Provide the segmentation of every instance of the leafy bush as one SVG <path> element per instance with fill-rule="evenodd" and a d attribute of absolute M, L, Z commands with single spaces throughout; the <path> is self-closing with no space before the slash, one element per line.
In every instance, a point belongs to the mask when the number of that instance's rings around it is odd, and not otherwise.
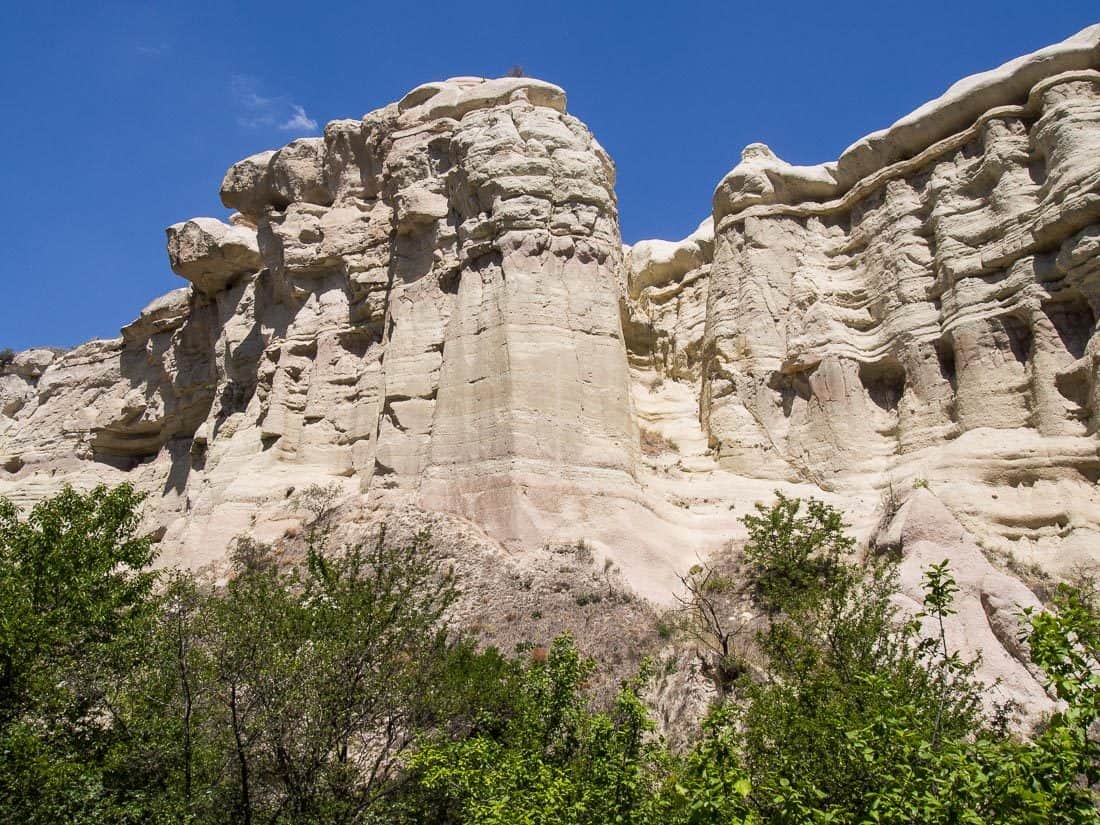
<path fill-rule="evenodd" d="M 938 646 L 920 640 L 916 623 L 901 621 L 892 604 L 897 575 L 891 563 L 873 559 L 861 565 L 845 556 L 853 542 L 843 534 L 840 514 L 821 502 L 809 501 L 803 516 L 799 502 L 781 497 L 774 507 L 748 519 L 753 591 L 773 619 L 757 641 L 765 657 L 763 679 L 744 686 L 748 703 L 741 717 L 745 766 L 753 785 L 752 802 L 767 819 L 778 821 L 791 806 L 805 814 L 820 799 L 828 800 L 828 811 L 850 815 L 856 821 L 867 815 L 866 802 L 897 758 L 897 743 L 884 736 L 861 748 L 853 748 L 852 732 L 863 730 L 881 716 L 905 712 L 905 733 L 933 746 L 941 736 L 964 736 L 978 728 L 981 686 L 972 680 L 973 663 L 965 663 Z M 928 612 L 939 619 L 949 612 L 953 586 L 944 567 L 929 590 Z"/>
<path fill-rule="evenodd" d="M 827 588 L 845 586 L 843 579 L 851 579 L 854 569 L 843 565 L 843 558 L 854 548 L 854 541 L 844 533 L 841 513 L 814 498 L 806 502 L 806 515 L 800 515 L 804 503 L 799 499 L 791 499 L 776 491 L 777 501 L 772 507 L 756 506 L 759 515 L 746 515 L 743 520 L 748 532 L 745 554 L 757 603 L 769 613 L 776 614 L 805 603 L 821 601 Z"/>
<path fill-rule="evenodd" d="M 242 540 L 233 554 L 233 575 L 224 588 L 208 588 L 182 572 L 157 580 L 148 568 L 153 558 L 148 539 L 136 537 L 138 495 L 126 486 L 83 494 L 67 490 L 21 517 L 9 502 L 0 507 L 0 822 L 237 821 L 353 822 L 379 809 L 400 774 L 400 758 L 418 734 L 433 729 L 466 736 L 510 701 L 510 693 L 491 687 L 512 669 L 495 651 L 481 652 L 449 630 L 442 616 L 455 598 L 454 580 L 436 564 L 426 533 L 407 546 L 379 541 L 334 552 L 311 544 L 305 563 L 284 570 L 265 545 Z"/>
<path fill-rule="evenodd" d="M 1087 786 L 1096 779 L 1099 753 L 1088 735 L 1096 725 L 1098 677 L 1096 607 L 1077 597 L 1065 599 L 1056 612 L 1030 616 L 1032 657 L 1071 709 L 1055 717 L 1046 733 L 1029 744 L 1007 734 L 1003 718 L 984 719 L 980 711 L 983 686 L 973 679 L 974 665 L 947 647 L 943 623 L 952 612 L 957 589 L 946 562 L 926 570 L 924 611 L 934 632 L 922 637 L 917 623 L 903 621 L 892 606 L 897 571 L 889 561 L 876 558 L 857 564 L 838 512 L 819 502 L 804 503 L 779 495 L 775 505 L 747 518 L 749 590 L 769 620 L 757 637 L 760 672 L 743 678 L 704 722 L 702 739 L 678 766 L 672 792 L 662 796 L 668 822 L 864 823 L 1051 822 L 1097 822 L 1096 799 Z M 705 588 L 695 593 L 706 604 Z"/>
<path fill-rule="evenodd" d="M 154 556 L 149 541 L 136 535 L 139 494 L 126 484 L 110 490 L 103 486 L 82 494 L 69 488 L 35 506 L 24 519 L 7 500 L 0 500 L 0 820 L 14 822 L 94 821 L 93 813 L 105 811 L 108 779 L 98 766 L 120 742 L 112 706 L 114 677 L 140 665 L 144 643 L 155 615 L 154 579 L 147 569 Z"/>
<path fill-rule="evenodd" d="M 582 658 L 568 635 L 557 638 L 545 656 L 533 658 L 516 681 L 517 705 L 515 714 L 498 735 L 479 734 L 463 740 L 428 740 L 409 761 L 421 795 L 415 808 L 419 822 L 454 823 L 557 825 L 654 822 L 657 814 L 658 791 L 670 759 L 658 740 L 649 737 L 653 724 L 638 694 L 644 679 L 625 683 L 611 713 L 589 712 L 583 686 L 596 663 Z"/>

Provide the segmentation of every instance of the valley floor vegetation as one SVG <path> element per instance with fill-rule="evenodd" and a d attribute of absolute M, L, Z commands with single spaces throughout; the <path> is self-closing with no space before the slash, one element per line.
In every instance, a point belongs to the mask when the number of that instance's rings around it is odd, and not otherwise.
<path fill-rule="evenodd" d="M 261 543 L 239 542 L 228 579 L 210 583 L 183 572 L 153 572 L 153 543 L 138 534 L 139 495 L 126 485 L 82 493 L 67 489 L 24 514 L 0 501 L 0 822 L 26 823 L 477 823 L 481 825 L 785 823 L 1096 823 L 1097 815 L 1100 620 L 1094 594 L 1062 588 L 1051 611 L 1024 617 L 1029 653 L 1062 707 L 1025 739 L 1011 732 L 1006 711 L 984 716 L 973 665 L 949 650 L 939 629 L 950 614 L 956 589 L 947 562 L 927 570 L 924 624 L 904 619 L 891 607 L 897 572 L 889 557 L 855 563 L 839 514 L 820 502 L 784 498 L 746 519 L 745 589 L 761 618 L 749 639 L 731 637 L 703 597 L 686 611 L 698 638 L 705 637 L 718 695 L 689 748 L 673 750 L 659 737 L 645 700 L 651 666 L 624 683 L 613 704 L 599 706 L 588 684 L 597 667 L 568 637 L 507 653 L 485 648 L 447 621 L 462 584 L 437 561 L 428 535 L 402 547 L 381 537 L 361 547 L 331 548 L 323 531 L 311 533 L 303 557 L 289 565 Z M 707 574 L 695 578 L 694 596 L 705 597 L 715 581 Z"/>

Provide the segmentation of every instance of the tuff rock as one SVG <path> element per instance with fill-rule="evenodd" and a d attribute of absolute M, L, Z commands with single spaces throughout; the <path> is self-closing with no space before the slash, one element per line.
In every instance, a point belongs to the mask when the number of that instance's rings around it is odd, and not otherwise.
<path fill-rule="evenodd" d="M 847 149 L 836 163 L 798 168 L 756 143 L 716 188 L 711 216 L 684 241 L 620 242 L 613 162 L 584 125 L 566 112 L 564 91 L 539 80 L 462 78 L 418 86 L 399 102 L 233 165 L 220 188 L 231 219 L 197 218 L 168 228 L 169 263 L 190 285 L 155 300 L 115 339 L 90 342 L 68 352 L 28 351 L 0 369 L 0 494 L 27 504 L 60 487 L 129 480 L 150 493 L 144 517 L 159 538 L 163 563 L 219 567 L 234 536 L 280 541 L 307 519 L 296 493 L 319 483 L 337 491 L 346 510 L 369 522 L 403 510 L 434 514 L 438 539 L 519 565 L 562 544 L 595 548 L 592 564 L 618 566 L 624 586 L 659 604 L 669 602 L 684 569 L 744 536 L 739 519 L 775 491 L 821 498 L 841 508 L 864 545 L 902 553 L 902 601 L 919 602 L 921 566 L 952 558 L 966 599 L 950 631 L 958 647 L 985 652 L 984 675 L 1037 713 L 1050 702 L 1022 661 L 1014 617 L 1036 598 L 1011 570 L 1036 569 L 1057 580 L 1097 562 L 1100 521 L 1100 337 L 1100 25 L 1061 43 L 954 85 L 944 96 Z M 664 448 L 642 450 L 647 430 Z"/>

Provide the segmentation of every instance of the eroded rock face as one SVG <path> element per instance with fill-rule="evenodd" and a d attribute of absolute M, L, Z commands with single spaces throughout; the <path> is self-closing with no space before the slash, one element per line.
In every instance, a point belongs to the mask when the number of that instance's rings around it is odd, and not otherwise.
<path fill-rule="evenodd" d="M 1100 29 L 1093 27 L 1068 41 L 957 84 L 943 96 L 885 130 L 855 143 L 836 164 L 793 167 L 757 143 L 715 191 L 713 254 L 700 258 L 690 237 L 659 266 L 632 251 L 627 332 L 631 352 L 663 375 L 697 380 L 700 418 L 718 465 L 736 474 L 810 481 L 832 491 L 928 481 L 987 548 L 1062 573 L 1096 561 L 1098 500 L 1096 313 L 1096 240 L 1100 227 Z"/>
<path fill-rule="evenodd" d="M 247 226 L 232 226 L 211 218 L 196 218 L 188 221 L 172 225 L 167 229 L 169 261 L 174 272 L 194 284 L 196 289 L 210 296 L 222 291 L 236 278 L 256 272 L 260 267 L 260 257 L 255 230 Z"/>
<path fill-rule="evenodd" d="M 792 174 L 789 167 L 751 157 L 724 179 L 715 196 L 716 243 L 710 281 L 702 395 L 705 425 L 723 466 L 744 473 L 754 460 L 746 445 L 746 423 L 786 461 L 790 473 L 836 490 L 874 474 L 924 478 L 952 488 L 953 503 L 999 548 L 1062 569 L 1095 556 L 1098 460 L 1095 320 L 1100 304 L 1089 247 L 1100 222 L 1100 71 L 1061 71 L 1040 79 L 1020 101 L 998 106 L 916 154 L 875 169 L 829 200 L 810 200 L 794 187 L 772 189 L 753 202 L 742 179 Z"/>
<path fill-rule="evenodd" d="M 170 555 L 189 561 L 216 558 L 231 535 L 273 521 L 264 514 L 285 499 L 287 488 L 334 480 L 375 507 L 402 498 L 474 518 L 505 541 L 537 541 L 543 510 L 583 508 L 584 487 L 634 487 L 637 436 L 619 308 L 622 250 L 618 231 L 613 164 L 584 126 L 566 113 L 564 92 L 536 80 L 462 78 L 418 88 L 401 101 L 357 120 L 330 123 L 323 136 L 243 159 L 224 176 L 222 200 L 239 211 L 228 222 L 198 217 L 167 229 L 171 268 L 193 285 L 154 302 L 115 340 L 82 346 L 41 375 L 17 373 L 4 386 L 4 459 L 20 469 L 8 481 L 17 498 L 57 483 L 127 474 L 160 494 L 156 507 Z"/>
<path fill-rule="evenodd" d="M 538 80 L 461 78 L 420 86 L 394 104 L 233 165 L 220 188 L 230 219 L 196 218 L 168 228 L 169 263 L 190 285 L 155 300 L 115 340 L 91 342 L 64 354 L 31 350 L 0 369 L 0 493 L 27 503 L 68 484 L 131 481 L 152 494 L 146 511 L 167 563 L 218 564 L 237 534 L 273 540 L 302 522 L 294 493 L 316 483 L 339 489 L 345 508 L 378 516 L 408 506 L 458 517 L 519 560 L 527 549 L 583 540 L 640 595 L 667 602 L 682 570 L 744 534 L 738 519 L 778 488 L 791 495 L 821 497 L 843 509 L 862 540 L 880 530 L 882 491 L 922 488 L 890 528 L 906 553 L 905 596 L 919 600 L 918 561 L 956 554 L 972 601 L 951 631 L 972 647 L 998 645 L 998 670 L 1016 682 L 1013 695 L 1032 700 L 1039 689 L 1012 651 L 1011 616 L 1027 589 L 996 567 L 1010 555 L 1060 576 L 1094 562 L 1100 522 L 1096 316 L 1100 306 L 1100 26 L 1069 41 L 958 84 L 939 100 L 849 148 L 837 163 L 795 168 L 756 143 L 716 189 L 713 214 L 687 240 L 620 244 L 612 162 L 584 125 L 566 113 L 563 90 Z"/>

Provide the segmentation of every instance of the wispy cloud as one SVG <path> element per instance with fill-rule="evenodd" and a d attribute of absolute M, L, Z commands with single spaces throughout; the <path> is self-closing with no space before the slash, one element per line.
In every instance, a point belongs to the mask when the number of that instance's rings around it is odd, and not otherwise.
<path fill-rule="evenodd" d="M 168 55 L 171 51 L 171 45 L 162 42 L 160 43 L 140 43 L 135 47 L 137 54 L 144 57 L 155 58 Z"/>
<path fill-rule="evenodd" d="M 303 106 L 294 102 L 285 96 L 268 96 L 260 93 L 261 85 L 256 78 L 248 75 L 238 74 L 231 77 L 230 90 L 238 109 L 238 123 L 245 128 L 275 128 L 285 131 L 296 131 L 302 133 L 314 133 L 318 131 L 318 122 L 309 116 Z"/>
<path fill-rule="evenodd" d="M 279 128 L 286 131 L 303 131 L 314 132 L 318 130 L 318 125 L 317 121 L 307 115 L 303 107 L 292 103 L 294 114 L 290 119 L 280 125 Z"/>

